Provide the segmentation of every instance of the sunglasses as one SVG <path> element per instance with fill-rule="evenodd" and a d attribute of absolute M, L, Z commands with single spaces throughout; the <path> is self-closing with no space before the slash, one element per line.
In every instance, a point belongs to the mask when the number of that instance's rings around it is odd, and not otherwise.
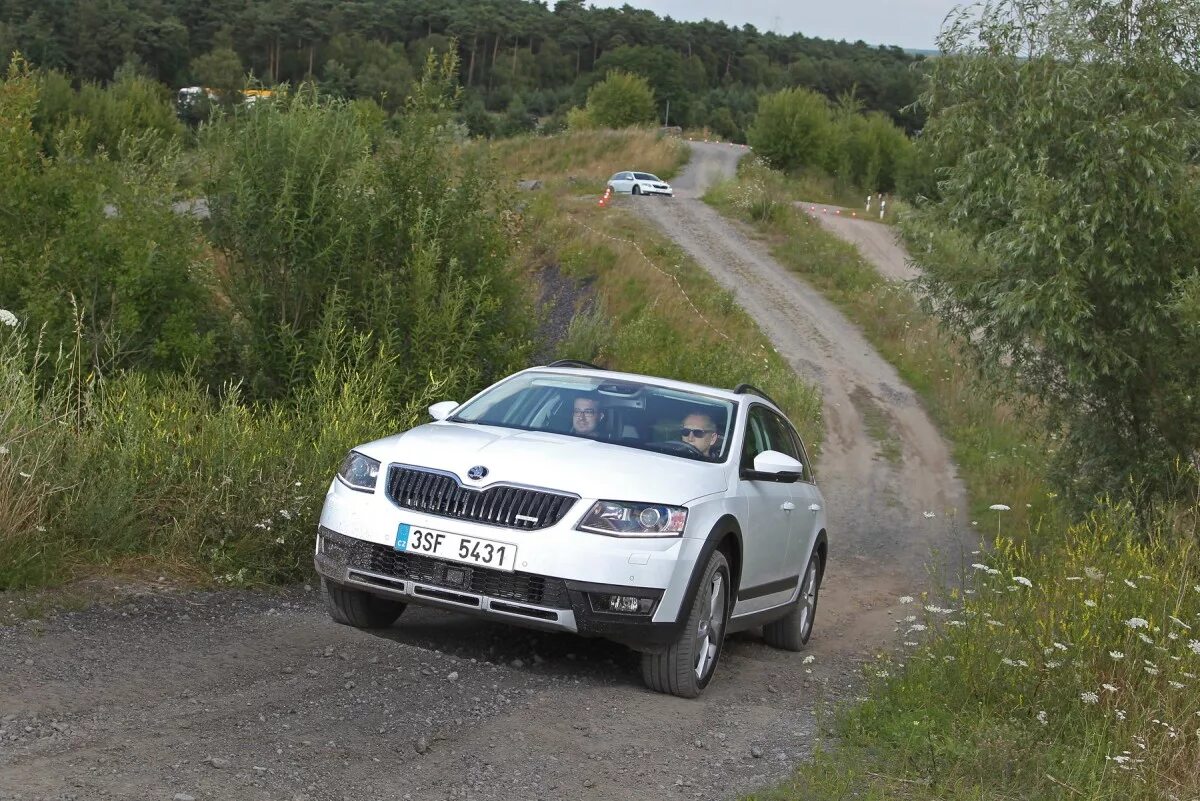
<path fill-rule="evenodd" d="M 699 428 L 687 428 L 685 427 L 680 429 L 680 438 L 700 438 L 715 433 L 715 429 L 711 431 Z"/>

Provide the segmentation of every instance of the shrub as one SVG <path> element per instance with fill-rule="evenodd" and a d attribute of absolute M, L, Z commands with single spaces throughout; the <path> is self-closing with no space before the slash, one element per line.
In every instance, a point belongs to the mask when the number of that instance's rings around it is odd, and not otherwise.
<path fill-rule="evenodd" d="M 655 105 L 654 94 L 646 79 L 636 74 L 615 70 L 609 72 L 604 80 L 592 87 L 588 93 L 586 107 L 589 116 L 595 125 L 602 127 L 619 128 L 652 123 L 655 118 Z"/>
<path fill-rule="evenodd" d="M 811 166 L 821 166 L 825 163 L 833 134 L 832 119 L 828 104 L 824 97 L 810 90 L 795 88 L 760 97 L 757 114 L 749 131 L 749 142 L 757 154 L 777 169 L 788 171 Z"/>

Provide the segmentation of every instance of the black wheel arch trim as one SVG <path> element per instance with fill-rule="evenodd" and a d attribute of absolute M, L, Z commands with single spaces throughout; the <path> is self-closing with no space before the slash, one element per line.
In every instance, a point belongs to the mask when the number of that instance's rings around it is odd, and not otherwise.
<path fill-rule="evenodd" d="M 697 593 L 710 557 L 726 539 L 731 537 L 736 544 L 738 565 L 730 561 L 731 582 L 734 586 L 729 594 L 732 602 L 736 598 L 737 588 L 740 583 L 743 548 L 742 533 L 740 525 L 734 515 L 726 514 L 716 521 L 706 538 L 704 545 L 693 566 L 684 597 L 681 603 L 675 626 L 680 627 L 685 623 Z M 734 603 L 731 602 L 729 610 L 731 614 Z"/>

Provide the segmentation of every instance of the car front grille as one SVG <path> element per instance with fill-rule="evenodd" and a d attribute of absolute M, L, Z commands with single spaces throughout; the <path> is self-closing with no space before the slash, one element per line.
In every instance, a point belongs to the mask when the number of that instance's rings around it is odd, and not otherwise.
<path fill-rule="evenodd" d="M 508 486 L 496 486 L 481 490 L 465 487 L 453 476 L 394 464 L 390 467 L 386 490 L 388 497 L 400 507 L 433 515 L 523 530 L 536 530 L 554 525 L 564 517 L 576 500 L 575 496 L 541 490 Z"/>
<path fill-rule="evenodd" d="M 397 551 L 386 545 L 356 541 L 358 545 L 351 560 L 351 566 L 387 576 L 459 591 L 557 609 L 571 609 L 567 588 L 561 579 L 525 573 L 510 573 L 452 562 L 431 557 Z"/>

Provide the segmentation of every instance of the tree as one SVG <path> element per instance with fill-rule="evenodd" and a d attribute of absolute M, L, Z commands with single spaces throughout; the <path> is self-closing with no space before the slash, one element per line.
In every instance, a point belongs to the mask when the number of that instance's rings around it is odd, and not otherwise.
<path fill-rule="evenodd" d="M 612 71 L 588 92 L 586 108 L 589 116 L 594 124 L 603 127 L 618 128 L 651 123 L 655 120 L 654 94 L 644 77 L 620 71 Z"/>
<path fill-rule="evenodd" d="M 931 116 L 919 144 L 938 169 L 940 198 L 923 206 L 913 231 L 954 226 L 962 246 L 917 251 L 933 308 L 986 365 L 1043 408 L 1052 431 L 1066 438 L 1055 458 L 1064 487 L 1084 502 L 1097 492 L 1134 493 L 1143 500 L 1167 491 L 1171 463 L 1195 459 L 1200 451 L 1200 283 L 1200 205 L 1191 149 L 1200 138 L 1195 79 L 1200 63 L 1200 6 L 1189 0 L 1055 0 L 1034 6 L 1018 0 L 1000 0 L 973 17 L 964 12 L 946 27 L 922 102 Z"/>
<path fill-rule="evenodd" d="M 820 95 L 807 89 L 789 89 L 760 97 L 757 115 L 749 131 L 749 140 L 755 151 L 774 167 L 784 171 L 822 164 L 830 144 L 832 120 L 827 100 Z"/>
<path fill-rule="evenodd" d="M 190 66 L 190 71 L 202 85 L 222 92 L 231 101 L 244 87 L 245 79 L 241 60 L 233 49 L 226 47 L 218 47 L 207 53 L 194 59 Z"/>

